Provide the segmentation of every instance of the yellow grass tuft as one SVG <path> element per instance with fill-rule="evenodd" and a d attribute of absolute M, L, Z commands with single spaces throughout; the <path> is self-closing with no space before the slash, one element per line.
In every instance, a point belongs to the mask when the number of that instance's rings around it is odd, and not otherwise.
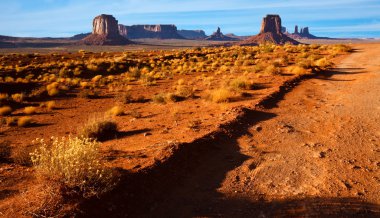
<path fill-rule="evenodd" d="M 11 95 L 11 99 L 12 97 L 13 101 L 21 103 L 23 101 L 24 97 L 25 96 L 21 93 L 18 93 Z"/>
<path fill-rule="evenodd" d="M 49 144 L 42 139 L 37 139 L 33 142 L 39 146 L 35 151 L 31 153 L 31 159 L 37 174 L 46 179 L 46 181 L 54 181 L 60 184 L 64 187 L 61 191 L 64 190 L 70 192 L 78 192 L 85 198 L 99 195 L 108 191 L 113 187 L 112 180 L 112 174 L 104 166 L 101 161 L 99 150 L 100 143 L 99 143 L 88 138 L 80 138 L 76 137 L 60 138 L 52 137 Z"/>
<path fill-rule="evenodd" d="M 47 108 L 48 110 L 52 110 L 56 108 L 56 102 L 54 101 L 48 101 L 47 104 Z"/>
<path fill-rule="evenodd" d="M 215 90 L 210 91 L 208 95 L 206 95 L 206 100 L 208 100 L 215 103 L 223 103 L 230 102 L 234 96 L 234 94 L 228 89 L 224 88 L 220 88 Z"/>
<path fill-rule="evenodd" d="M 20 127 L 25 127 L 30 125 L 31 123 L 32 125 L 33 119 L 29 116 L 22 116 L 24 117 L 20 117 L 17 122 L 17 125 Z"/>
<path fill-rule="evenodd" d="M 86 138 L 90 138 L 100 140 L 104 140 L 113 137 L 117 132 L 117 125 L 109 116 L 103 115 L 99 114 L 101 115 L 94 115 L 88 119 L 88 120 L 79 130 L 79 135 L 84 137 Z"/>
<path fill-rule="evenodd" d="M 106 115 L 116 116 L 120 116 L 124 114 L 124 109 L 120 106 L 115 106 L 113 107 L 109 110 L 106 112 Z"/>
<path fill-rule="evenodd" d="M 9 106 L 2 106 L 4 107 L 0 107 L 0 115 L 3 116 L 11 114 L 12 110 L 13 109 Z"/>
<path fill-rule="evenodd" d="M 306 69 L 299 66 L 290 66 L 288 67 L 287 68 L 287 72 L 297 75 L 302 75 L 310 73 L 310 71 Z"/>
<path fill-rule="evenodd" d="M 28 106 L 30 107 L 25 107 L 24 109 L 24 113 L 30 115 L 36 113 L 37 108 L 32 106 Z"/>

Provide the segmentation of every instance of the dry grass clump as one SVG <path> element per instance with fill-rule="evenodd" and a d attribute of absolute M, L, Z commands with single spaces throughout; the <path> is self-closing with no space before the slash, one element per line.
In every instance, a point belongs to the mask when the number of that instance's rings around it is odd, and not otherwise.
<path fill-rule="evenodd" d="M 13 126 L 17 125 L 18 118 L 14 117 L 6 117 L 5 120 L 5 124 L 8 126 Z"/>
<path fill-rule="evenodd" d="M 316 60 L 314 64 L 317 67 L 322 70 L 324 70 L 332 66 L 333 65 L 329 60 L 328 62 L 327 58 L 322 58 L 317 60 Z"/>
<path fill-rule="evenodd" d="M 33 120 L 30 116 L 22 116 L 24 117 L 20 117 L 17 122 L 17 125 L 20 127 L 26 127 L 32 124 Z"/>
<path fill-rule="evenodd" d="M 206 100 L 216 103 L 226 103 L 231 101 L 235 96 L 232 91 L 226 88 L 218 88 L 220 89 L 211 90 L 205 97 Z"/>
<path fill-rule="evenodd" d="M 7 100 L 9 97 L 10 96 L 6 93 L 0 93 L 0 101 L 5 100 Z"/>
<path fill-rule="evenodd" d="M 29 145 L 25 147 L 24 146 L 20 147 L 15 147 L 12 151 L 12 159 L 14 163 L 24 166 L 31 166 L 32 164 L 30 153 L 34 151 L 37 148 L 33 145 Z"/>
<path fill-rule="evenodd" d="M 4 107 L 0 107 L 0 115 L 3 116 L 11 114 L 12 110 L 13 109 L 9 106 L 2 106 Z"/>
<path fill-rule="evenodd" d="M 49 101 L 47 102 L 42 103 L 41 102 L 40 107 L 45 107 L 50 111 L 56 108 L 56 102 L 54 101 Z"/>
<path fill-rule="evenodd" d="M 253 83 L 249 81 L 249 79 L 243 76 L 239 77 L 238 77 L 229 82 L 229 86 L 233 89 L 238 91 L 239 90 L 250 90 L 254 88 L 254 87 Z"/>
<path fill-rule="evenodd" d="M 12 100 L 19 103 L 23 102 L 24 98 L 24 95 L 21 93 L 18 93 L 11 95 Z"/>
<path fill-rule="evenodd" d="M 79 194 L 86 198 L 94 196 L 98 196 L 108 191 L 113 187 L 112 180 L 112 174 L 104 166 L 101 162 L 99 150 L 100 143 L 88 138 L 80 138 L 76 137 L 60 138 L 52 137 L 49 143 L 41 139 L 37 139 L 33 142 L 39 147 L 35 151 L 31 153 L 31 159 L 37 174 L 48 181 L 54 181 L 63 186 L 60 190 L 66 192 L 61 194 Z"/>
<path fill-rule="evenodd" d="M 184 100 L 189 98 L 193 98 L 194 96 L 194 89 L 188 86 L 183 85 L 179 85 L 175 87 L 175 93 L 169 93 L 167 96 L 168 99 L 173 101 L 175 102 Z"/>
<path fill-rule="evenodd" d="M 134 100 L 132 96 L 131 92 L 127 91 L 126 92 L 120 93 L 120 94 L 116 96 L 116 100 L 121 102 L 125 104 L 128 104 L 134 102 Z"/>
<path fill-rule="evenodd" d="M 49 96 L 57 96 L 59 93 L 59 87 L 58 89 L 59 84 L 58 82 L 54 82 L 52 83 L 48 85 L 47 85 L 46 89 L 48 93 Z"/>
<path fill-rule="evenodd" d="M 152 100 L 154 103 L 161 104 L 165 104 L 166 102 L 166 98 L 165 94 L 161 93 L 159 94 L 157 94 L 153 96 Z"/>
<path fill-rule="evenodd" d="M 54 101 L 49 101 L 49 103 L 48 101 L 46 105 L 48 110 L 52 110 L 56 108 L 56 102 Z"/>
<path fill-rule="evenodd" d="M 30 107 L 25 107 L 24 109 L 24 113 L 29 115 L 34 114 L 36 113 L 37 107 L 29 106 Z"/>
<path fill-rule="evenodd" d="M 337 44 L 339 45 L 334 45 L 333 48 L 334 51 L 343 53 L 352 52 L 353 50 L 350 46 L 342 44 Z"/>
<path fill-rule="evenodd" d="M 100 140 L 105 140 L 109 138 L 114 137 L 117 132 L 117 125 L 109 116 L 103 115 L 95 115 L 91 117 L 90 117 L 88 121 L 84 125 L 84 126 L 79 129 L 79 135 L 88 138 Z"/>
<path fill-rule="evenodd" d="M 109 110 L 106 112 L 106 115 L 116 116 L 120 116 L 124 114 L 124 109 L 120 106 L 115 106 L 113 107 Z"/>
<path fill-rule="evenodd" d="M 302 75 L 310 73 L 310 70 L 308 70 L 302 67 L 298 66 L 291 66 L 287 67 L 287 72 L 297 75 Z"/>
<path fill-rule="evenodd" d="M 274 66 L 276 65 L 270 64 L 272 65 L 267 66 L 264 71 L 264 73 L 268 74 L 269 75 L 277 75 L 281 74 L 281 68 Z"/>
<path fill-rule="evenodd" d="M 101 80 L 102 79 L 102 75 L 97 75 L 91 79 L 91 82 L 95 83 Z"/>

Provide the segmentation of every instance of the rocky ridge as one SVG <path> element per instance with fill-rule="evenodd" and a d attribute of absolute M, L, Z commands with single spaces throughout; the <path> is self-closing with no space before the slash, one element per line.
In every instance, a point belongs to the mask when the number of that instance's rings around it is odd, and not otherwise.
<path fill-rule="evenodd" d="M 200 30 L 178 30 L 178 34 L 187 39 L 205 39 L 207 36 L 205 32 L 206 31 Z"/>
<path fill-rule="evenodd" d="M 148 38 L 167 39 L 184 39 L 184 37 L 179 34 L 176 26 L 172 24 L 166 25 L 160 25 L 162 24 L 154 25 L 136 25 L 128 26 L 120 24 L 119 23 L 118 27 L 120 34 L 124 37 L 130 39 Z"/>

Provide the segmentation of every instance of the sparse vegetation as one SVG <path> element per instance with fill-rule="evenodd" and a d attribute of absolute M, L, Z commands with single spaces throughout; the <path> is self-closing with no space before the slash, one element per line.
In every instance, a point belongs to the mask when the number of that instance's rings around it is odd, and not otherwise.
<path fill-rule="evenodd" d="M 166 102 L 166 98 L 165 94 L 161 94 L 163 93 L 154 95 L 152 99 L 154 103 L 161 104 L 165 104 Z"/>
<path fill-rule="evenodd" d="M 50 143 L 42 139 L 37 139 L 33 142 L 39 147 L 35 151 L 31 153 L 31 159 L 37 174 L 49 181 L 53 181 L 64 186 L 64 188 L 59 190 L 67 192 L 62 194 L 78 193 L 84 197 L 98 196 L 110 190 L 113 186 L 112 174 L 104 166 L 101 161 L 99 153 L 99 143 L 89 138 L 80 138 L 76 137 L 60 138 L 52 137 Z"/>
<path fill-rule="evenodd" d="M 120 106 L 115 106 L 113 107 L 109 110 L 106 112 L 106 115 L 116 116 L 120 116 L 124 114 L 124 109 Z"/>
<path fill-rule="evenodd" d="M 33 120 L 30 116 L 22 116 L 24 117 L 20 117 L 17 122 L 17 125 L 20 127 L 26 127 L 32 124 Z"/>
<path fill-rule="evenodd" d="M 17 94 L 14 94 L 10 97 L 14 100 L 13 101 L 20 103 L 23 102 L 24 96 L 24 94 L 20 93 L 15 93 Z"/>
<path fill-rule="evenodd" d="M 0 107 L 0 115 L 3 116 L 11 114 L 12 110 L 12 108 L 8 106 L 2 106 L 4 107 Z"/>
<path fill-rule="evenodd" d="M 32 166 L 32 163 L 30 153 L 31 153 L 37 148 L 33 145 L 29 145 L 25 147 L 17 147 L 12 150 L 12 158 L 14 163 L 24 166 Z"/>
<path fill-rule="evenodd" d="M 111 186 L 110 177 L 100 158 L 98 141 L 111 140 L 122 137 L 121 143 L 108 142 L 102 149 L 107 160 L 122 157 L 129 162 L 130 154 L 123 154 L 123 147 L 133 150 L 140 145 L 149 150 L 155 141 L 183 138 L 186 142 L 190 137 L 202 135 L 219 124 L 229 120 L 234 113 L 229 113 L 232 109 L 255 102 L 276 88 L 281 82 L 306 74 L 319 73 L 332 67 L 332 58 L 350 50 L 344 46 L 317 45 L 283 46 L 267 44 L 260 46 L 205 47 L 195 49 L 110 52 L 101 53 L 85 51 L 48 54 L 5 54 L 0 57 L 0 116 L 1 138 L 8 140 L 16 139 L 12 151 L 11 159 L 16 169 L 27 169 L 25 172 L 37 172 L 42 194 L 37 202 L 38 210 L 29 215 L 45 217 L 56 216 L 55 209 L 65 202 L 54 200 L 58 195 L 65 200 L 81 199 L 77 194 L 87 197 L 95 196 L 103 193 Z M 23 137 L 47 137 L 51 135 L 68 135 L 74 132 L 76 137 L 54 138 L 45 141 L 38 139 L 32 147 Z M 108 151 L 108 145 L 118 147 L 120 153 L 115 154 Z M 0 146 L 1 160 L 10 160 Z M 52 202 L 56 205 L 50 208 L 44 207 Z M 25 167 L 33 164 L 35 168 L 30 170 Z M 34 125 L 33 119 L 44 125 Z M 124 142 L 133 144 L 129 146 L 122 146 Z M 88 113 L 95 114 L 87 119 Z M 32 152 L 33 162 L 28 154 Z M 27 127 L 31 128 L 18 128 L 14 126 Z M 119 160 L 111 163 L 117 165 Z"/>
<path fill-rule="evenodd" d="M 115 136 L 117 132 L 117 125 L 109 116 L 105 115 L 92 115 L 88 120 L 84 125 L 84 126 L 79 129 L 79 135 L 88 138 L 100 140 L 104 140 Z"/>
<path fill-rule="evenodd" d="M 253 89 L 254 86 L 252 82 L 251 82 L 245 77 L 238 77 L 234 79 L 229 83 L 229 85 L 230 87 L 235 90 L 248 90 Z"/>
<path fill-rule="evenodd" d="M 28 106 L 30 107 L 25 107 L 24 110 L 25 114 L 30 115 L 36 113 L 37 108 L 32 106 Z"/>
<path fill-rule="evenodd" d="M 231 90 L 224 88 L 218 88 L 220 89 L 212 90 L 209 92 L 210 93 L 206 95 L 205 99 L 212 102 L 217 103 L 225 103 L 229 102 L 233 99 L 234 95 Z"/>

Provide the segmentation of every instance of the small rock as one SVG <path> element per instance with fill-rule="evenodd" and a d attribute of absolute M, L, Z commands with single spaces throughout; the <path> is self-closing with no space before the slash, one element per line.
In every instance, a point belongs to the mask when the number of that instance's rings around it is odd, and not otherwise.
<path fill-rule="evenodd" d="M 256 126 L 254 127 L 255 131 L 260 132 L 262 129 L 262 127 L 258 125 L 259 126 Z"/>
<path fill-rule="evenodd" d="M 144 137 L 146 137 L 152 135 L 152 133 L 147 132 L 149 133 L 144 133 Z"/>

